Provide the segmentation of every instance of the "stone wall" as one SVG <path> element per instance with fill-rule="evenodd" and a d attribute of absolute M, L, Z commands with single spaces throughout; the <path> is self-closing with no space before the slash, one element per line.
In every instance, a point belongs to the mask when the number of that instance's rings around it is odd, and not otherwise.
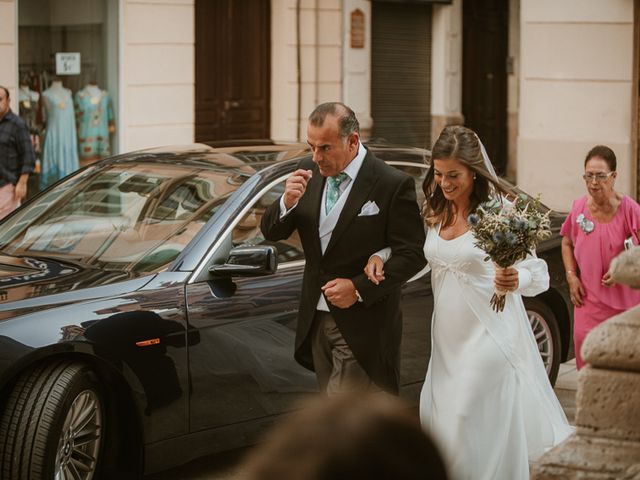
<path fill-rule="evenodd" d="M 579 372 L 577 393 L 576 432 L 564 442 L 545 454 L 532 470 L 532 478 L 538 480 L 567 479 L 594 480 L 611 479 L 640 480 L 640 305 L 631 309 L 604 322 L 589 333 L 582 348 L 582 355 L 587 365 Z M 640 288 L 640 247 L 635 247 L 615 258 L 611 265 L 611 272 L 615 281 Z"/>

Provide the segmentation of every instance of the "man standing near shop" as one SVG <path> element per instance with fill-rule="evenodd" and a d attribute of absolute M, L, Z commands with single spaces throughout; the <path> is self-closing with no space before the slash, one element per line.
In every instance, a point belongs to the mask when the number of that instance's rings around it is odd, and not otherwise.
<path fill-rule="evenodd" d="M 332 102 L 319 105 L 309 116 L 307 139 L 313 157 L 301 162 L 295 172 L 287 179 L 283 196 L 268 208 L 263 218 L 261 228 L 266 239 L 276 241 L 289 237 L 296 229 L 300 236 L 306 261 L 297 325 L 295 358 L 305 367 L 315 370 L 320 388 L 331 395 L 354 389 L 383 389 L 392 393 L 398 393 L 400 349 L 402 326 L 400 299 L 402 285 L 426 264 L 422 250 L 425 236 L 416 196 L 414 180 L 378 159 L 360 143 L 358 121 L 353 111 L 343 103 Z M 385 266 L 385 281 L 377 285 L 369 281 L 362 271 L 370 255 L 387 246 L 394 252 Z"/>
<path fill-rule="evenodd" d="M 28 176 L 34 171 L 35 161 L 35 156 L 28 128 L 22 119 L 13 113 L 10 108 L 10 96 L 9 91 L 6 87 L 0 86 L 0 219 L 3 218 L 19 206 L 21 201 L 26 197 Z"/>

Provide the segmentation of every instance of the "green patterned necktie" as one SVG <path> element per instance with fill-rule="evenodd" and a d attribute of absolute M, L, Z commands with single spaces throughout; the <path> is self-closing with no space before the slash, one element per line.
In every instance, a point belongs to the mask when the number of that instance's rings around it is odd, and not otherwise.
<path fill-rule="evenodd" d="M 347 174 L 342 172 L 337 175 L 332 177 L 328 177 L 327 180 L 328 183 L 327 188 L 325 200 L 325 210 L 326 214 L 330 214 L 329 213 L 337 201 L 340 195 L 340 190 L 339 188 L 342 182 L 349 178 Z"/>

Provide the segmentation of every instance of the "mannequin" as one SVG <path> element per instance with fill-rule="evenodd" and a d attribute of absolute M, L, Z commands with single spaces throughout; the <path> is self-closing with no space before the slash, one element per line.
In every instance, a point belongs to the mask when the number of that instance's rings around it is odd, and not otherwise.
<path fill-rule="evenodd" d="M 19 86 L 19 100 L 21 108 L 23 103 L 26 108 L 36 108 L 33 104 L 38 102 L 40 96 L 38 92 L 31 90 L 28 84 L 21 83 Z"/>
<path fill-rule="evenodd" d="M 71 91 L 64 87 L 60 78 L 55 78 L 48 89 L 43 92 L 42 97 L 45 109 L 46 121 L 46 128 L 42 160 L 42 169 L 40 183 L 41 190 L 79 168 L 77 149 L 77 141 L 74 112 Z"/>
<path fill-rule="evenodd" d="M 37 122 L 38 104 L 40 97 L 39 93 L 30 89 L 29 85 L 25 83 L 20 83 L 18 92 L 19 106 L 19 114 L 26 123 L 30 133 L 35 152 L 38 153 L 40 150 L 40 141 L 39 136 L 41 132 L 42 125 Z"/>
<path fill-rule="evenodd" d="M 110 134 L 115 132 L 114 116 L 111 100 L 107 91 L 100 89 L 95 81 L 90 81 L 84 88 L 75 94 L 75 106 L 78 123 L 78 147 L 80 160 L 83 165 L 111 155 L 110 140 Z"/>

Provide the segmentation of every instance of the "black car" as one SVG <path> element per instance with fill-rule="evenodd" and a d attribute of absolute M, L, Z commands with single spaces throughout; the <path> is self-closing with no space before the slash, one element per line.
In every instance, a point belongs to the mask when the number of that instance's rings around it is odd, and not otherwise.
<path fill-rule="evenodd" d="M 0 477 L 69 478 L 114 478 L 124 472 L 149 474 L 209 453 L 251 443 L 278 415 L 290 410 L 297 400 L 316 391 L 315 376 L 293 361 L 294 334 L 304 256 L 297 236 L 275 244 L 264 241 L 259 226 L 265 208 L 282 194 L 286 177 L 309 151 L 304 144 L 266 144 L 215 148 L 205 145 L 143 151 L 117 156 L 85 168 L 36 196 L 0 224 Z M 562 215 L 553 215 L 554 235 L 540 246 L 538 253 L 549 263 L 551 289 L 525 301 L 533 329 L 551 380 L 556 379 L 559 363 L 570 355 L 571 314 L 561 261 L 558 231 Z M 403 287 L 402 396 L 416 400 L 427 368 L 432 297 L 428 273 Z M 429 152 L 419 149 L 370 144 L 376 155 L 415 178 L 419 200 Z"/>

